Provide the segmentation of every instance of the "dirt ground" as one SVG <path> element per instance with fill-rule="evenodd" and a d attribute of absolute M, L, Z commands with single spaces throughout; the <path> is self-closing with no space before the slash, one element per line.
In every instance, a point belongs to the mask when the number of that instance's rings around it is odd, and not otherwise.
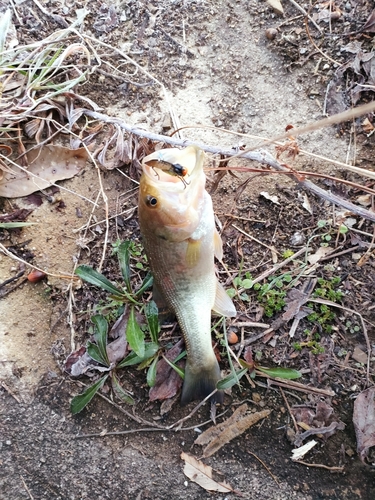
<path fill-rule="evenodd" d="M 106 227 L 106 208 L 101 199 L 94 207 L 100 189 L 98 171 L 88 162 L 82 173 L 60 184 L 63 188 L 54 200 L 43 194 L 36 198 L 0 199 L 1 215 L 22 208 L 33 209 L 27 220 L 38 224 L 18 230 L 0 230 L 0 242 L 19 258 L 50 273 L 47 280 L 31 284 L 26 278 L 27 270 L 21 262 L 0 253 L 0 500 L 117 499 L 225 499 L 235 494 L 210 493 L 188 479 L 183 472 L 182 451 L 201 457 L 201 448 L 194 444 L 200 423 L 209 426 L 209 408 L 204 406 L 184 424 L 187 430 L 168 431 L 167 427 L 190 413 L 195 404 L 182 408 L 175 402 L 168 413 L 161 413 L 161 403 L 149 401 L 145 372 L 130 368 L 123 371 L 123 380 L 137 402 L 134 408 L 114 401 L 108 387 L 79 414 L 72 416 L 69 401 L 91 383 L 89 377 L 73 378 L 63 369 L 67 355 L 88 343 L 93 313 L 105 310 L 107 294 L 88 284 L 73 283 L 58 276 L 70 276 L 78 263 L 97 267 L 102 257 Z M 116 1 L 110 6 L 101 2 L 47 1 L 42 4 L 27 0 L 13 3 L 0 2 L 0 12 L 10 7 L 20 45 L 42 39 L 75 20 L 78 8 L 90 10 L 79 30 L 107 45 L 100 45 L 102 63 L 76 91 L 97 103 L 104 113 L 158 134 L 169 134 L 174 126 L 205 125 L 268 138 L 283 133 L 289 124 L 298 127 L 372 98 L 371 90 L 350 103 L 350 85 L 358 75 L 349 68 L 340 82 L 338 68 L 354 58 L 353 51 L 341 49 L 350 42 L 361 42 L 363 51 L 372 52 L 372 32 L 360 33 L 374 6 L 369 0 L 332 1 L 332 11 L 338 15 L 323 20 L 327 2 L 302 2 L 325 35 L 321 36 L 310 21 L 308 25 L 315 47 L 306 32 L 304 16 L 290 1 L 283 0 L 284 15 L 277 14 L 265 0 L 209 1 L 200 0 Z M 311 277 L 328 281 L 338 276 L 343 308 L 335 310 L 329 332 L 302 319 L 292 339 L 289 334 L 291 323 L 281 323 L 267 339 L 261 337 L 248 343 L 266 366 L 280 365 L 302 371 L 302 384 L 333 392 L 333 396 L 265 385 L 266 379 L 256 377 L 254 388 L 246 381 L 226 396 L 224 406 L 231 411 L 245 401 L 252 410 L 270 409 L 271 415 L 204 461 L 246 499 L 294 500 L 372 499 L 375 494 L 375 470 L 358 459 L 353 418 L 354 399 L 373 382 L 375 351 L 373 223 L 330 204 L 302 189 L 288 176 L 239 173 L 224 176 L 213 193 L 214 209 L 223 226 L 224 260 L 229 273 L 219 266 L 220 280 L 230 289 L 236 275 L 257 277 L 274 266 L 288 250 L 298 251 L 309 239 L 311 255 L 326 241 L 334 256 L 318 262 L 308 275 L 302 273 L 295 287 L 300 288 Z M 109 233 L 102 271 L 112 282 L 122 282 L 112 245 L 121 240 L 141 241 L 137 217 L 137 171 L 127 163 L 114 170 L 102 169 L 100 175 L 108 201 Z M 350 124 L 317 130 L 298 138 L 298 148 L 337 161 L 373 169 L 373 135 L 363 127 L 363 117 Z M 293 426 L 289 408 L 295 405 L 313 408 L 323 401 L 346 427 L 327 438 L 317 436 L 318 445 L 303 459 L 308 465 L 291 461 L 293 447 L 286 434 Z M 248 290 L 248 297 L 234 298 L 239 316 L 230 324 L 244 341 L 260 334 L 263 329 L 239 325 L 251 322 L 271 324 L 281 313 L 268 317 L 254 290 Z M 261 144 L 261 140 L 235 136 L 219 130 L 193 128 L 182 130 L 182 138 L 227 149 Z M 282 159 L 296 169 L 333 175 L 372 188 L 374 183 L 322 159 L 304 155 L 293 158 L 283 155 Z M 366 192 L 329 180 L 313 180 L 325 189 L 354 202 Z M 366 339 L 358 313 L 365 321 L 370 347 L 370 375 L 366 376 Z M 307 329 L 319 332 L 319 351 L 306 343 Z M 106 61 L 124 66 L 129 77 L 118 79 Z M 144 69 L 137 69 L 110 49 L 115 46 Z M 179 330 L 162 330 L 168 341 L 177 341 Z M 337 227 L 350 217 L 350 232 L 341 235 Z M 155 423 L 162 427 L 142 432 L 143 422 Z M 146 273 L 133 268 L 133 279 L 138 282 Z M 213 172 L 208 172 L 210 190 L 215 184 Z M 121 435 L 104 435 L 116 431 L 139 431 Z M 103 435 L 77 438 L 82 433 Z M 17 281 L 5 282 L 23 271 Z M 328 221 L 324 228 L 318 226 L 321 220 Z M 229 368 L 223 357 L 222 369 Z M 243 159 L 231 165 L 244 165 Z M 155 79 L 165 86 L 166 94 Z"/>

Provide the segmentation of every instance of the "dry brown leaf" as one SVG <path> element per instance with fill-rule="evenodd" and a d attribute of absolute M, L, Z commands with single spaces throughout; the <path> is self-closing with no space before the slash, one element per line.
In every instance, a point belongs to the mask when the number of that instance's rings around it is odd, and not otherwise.
<path fill-rule="evenodd" d="M 362 462 L 365 464 L 370 448 L 375 446 L 375 387 L 370 387 L 370 388 L 360 393 L 354 403 L 353 422 L 357 440 L 357 451 Z"/>
<path fill-rule="evenodd" d="M 149 396 L 150 401 L 163 400 L 174 397 L 182 386 L 182 379 L 174 369 L 163 359 L 160 359 L 157 364 L 155 385 L 150 389 Z M 165 356 L 167 359 L 173 362 L 183 349 L 183 341 L 180 341 L 168 351 Z"/>
<path fill-rule="evenodd" d="M 206 490 L 209 491 L 214 491 L 226 493 L 235 492 L 235 491 L 229 484 L 224 481 L 220 482 L 215 481 L 212 476 L 212 468 L 204 464 L 191 455 L 182 452 L 181 457 L 185 462 L 184 470 L 184 474 L 192 481 L 196 483 Z"/>
<path fill-rule="evenodd" d="M 211 442 L 203 451 L 203 457 L 206 458 L 214 454 L 215 453 L 226 444 L 240 435 L 253 425 L 254 425 L 260 420 L 266 417 L 271 413 L 270 410 L 264 410 L 259 412 L 248 415 L 244 417 L 240 420 L 230 425 L 214 439 Z"/>
<path fill-rule="evenodd" d="M 88 156 L 85 148 L 79 148 L 74 150 L 60 146 L 48 145 L 29 151 L 26 156 L 28 165 L 26 172 L 12 165 L 12 173 L 6 171 L 0 182 L 0 196 L 8 198 L 21 197 L 49 187 L 57 181 L 70 178 L 76 175 L 85 165 Z"/>
<path fill-rule="evenodd" d="M 319 247 L 315 254 L 310 255 L 307 259 L 310 264 L 313 265 L 315 264 L 321 259 L 330 253 L 335 249 L 331 247 Z"/>
<path fill-rule="evenodd" d="M 241 419 L 245 414 L 248 409 L 248 404 L 243 404 L 235 410 L 231 416 L 226 420 L 220 424 L 213 426 L 209 428 L 201 434 L 198 437 L 194 442 L 194 444 L 203 445 L 207 444 L 215 438 L 222 432 L 226 429 L 225 428 Z"/>
<path fill-rule="evenodd" d="M 273 8 L 276 13 L 281 15 L 284 14 L 284 11 L 281 3 L 280 0 L 266 0 L 269 5 Z"/>

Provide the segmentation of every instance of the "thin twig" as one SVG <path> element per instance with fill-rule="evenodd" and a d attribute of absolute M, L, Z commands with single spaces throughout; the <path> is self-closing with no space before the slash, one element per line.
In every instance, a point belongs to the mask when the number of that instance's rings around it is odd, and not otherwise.
<path fill-rule="evenodd" d="M 322 389 L 310 386 L 307 386 L 301 383 L 296 382 L 291 380 L 286 381 L 285 379 L 275 378 L 277 377 L 271 377 L 267 374 L 256 369 L 256 375 L 267 378 L 268 385 L 277 385 L 277 386 L 296 390 L 307 393 L 311 393 L 322 394 L 328 396 L 335 396 L 335 392 L 329 389 Z"/>
<path fill-rule="evenodd" d="M 294 260 L 302 254 L 307 250 L 307 247 L 303 247 L 290 257 L 289 257 L 280 263 L 269 269 L 263 273 L 253 280 L 253 284 L 257 283 L 263 280 L 269 276 L 272 275 L 276 274 L 277 271 Z"/>
<path fill-rule="evenodd" d="M 344 470 L 344 466 L 332 466 L 332 467 L 324 465 L 325 464 L 318 464 L 308 463 L 300 460 L 296 460 L 293 462 L 305 465 L 309 467 L 323 468 L 329 470 L 333 472 L 343 472 Z"/>
<path fill-rule="evenodd" d="M 96 437 L 117 436 L 136 433 L 141 432 L 178 432 L 187 431 L 202 427 L 211 423 L 213 423 L 211 419 L 201 423 L 193 426 L 181 428 L 173 428 L 169 427 L 161 428 L 144 428 L 122 431 L 112 431 L 108 432 L 104 430 L 98 433 L 82 434 L 77 435 L 73 438 L 78 439 Z M 219 418 L 226 414 L 229 410 L 229 406 L 225 411 L 216 416 Z"/>
<path fill-rule="evenodd" d="M 275 248 L 268 245 L 262 242 L 256 238 L 252 236 L 240 228 L 233 224 L 231 224 L 235 229 L 244 235 L 248 238 L 254 241 L 268 249 L 272 252 L 275 252 L 280 255 L 282 254 L 276 250 L 275 249 Z"/>
<path fill-rule="evenodd" d="M 278 485 L 280 485 L 279 481 L 277 479 L 272 473 L 268 467 L 257 455 L 252 452 L 248 450 L 247 449 L 247 453 L 248 453 L 258 460 L 267 471 L 273 479 Z"/>
<path fill-rule="evenodd" d="M 208 396 L 197 405 L 194 408 L 189 414 L 176 422 L 167 427 L 169 428 L 167 429 L 176 429 L 174 428 L 180 429 L 183 422 L 191 418 L 199 409 L 200 408 L 219 390 L 217 389 L 213 390 Z"/>
<path fill-rule="evenodd" d="M 280 386 L 279 388 L 280 392 L 283 398 L 288 410 L 290 416 L 293 422 L 294 428 L 295 428 L 295 432 L 298 433 L 299 431 L 299 429 L 295 418 L 292 412 L 289 404 L 282 388 Z"/>
<path fill-rule="evenodd" d="M 34 498 L 26 483 L 24 479 L 21 474 L 21 476 L 20 476 L 25 489 L 29 496 L 31 500 L 34 500 Z"/>
<path fill-rule="evenodd" d="M 1 385 L 15 400 L 19 403 L 21 403 L 20 399 L 12 392 L 10 388 L 6 385 L 4 381 L 1 381 Z"/>
<path fill-rule="evenodd" d="M 306 17 L 309 19 L 309 20 L 322 35 L 322 31 L 321 29 L 314 20 L 303 7 L 302 7 L 294 0 L 289 0 L 290 3 Z"/>
<path fill-rule="evenodd" d="M 24 264 L 33 269 L 35 269 L 49 276 L 58 278 L 63 279 L 72 279 L 76 280 L 80 279 L 76 276 L 72 275 L 61 274 L 57 274 L 51 273 L 36 266 L 28 262 L 17 256 L 8 250 L 7 249 L 4 245 L 0 243 L 0 252 L 7 256 Z"/>

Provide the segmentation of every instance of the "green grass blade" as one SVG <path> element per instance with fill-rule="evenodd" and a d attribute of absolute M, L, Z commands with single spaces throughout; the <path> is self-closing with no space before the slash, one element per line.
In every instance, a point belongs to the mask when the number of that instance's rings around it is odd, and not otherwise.
<path fill-rule="evenodd" d="M 156 379 L 156 369 L 157 367 L 158 357 L 156 356 L 149 368 L 147 372 L 147 383 L 149 387 L 153 387 L 155 385 Z"/>
<path fill-rule="evenodd" d="M 94 324 L 96 328 L 96 332 L 94 333 L 94 337 L 101 355 L 106 362 L 107 366 L 110 364 L 108 359 L 107 350 L 107 344 L 108 324 L 107 320 L 101 315 L 96 315 L 91 318 L 91 320 Z"/>
<path fill-rule="evenodd" d="M 119 289 L 112 284 L 107 278 L 97 271 L 91 267 L 87 265 L 81 265 L 77 267 L 75 272 L 81 279 L 89 283 L 99 287 L 115 295 L 115 296 L 124 297 L 124 293 Z"/>
<path fill-rule="evenodd" d="M 33 225 L 37 224 L 36 223 L 18 222 L 3 222 L 5 223 L 0 223 L 0 229 L 5 229 L 18 228 L 25 227 Z"/>
<path fill-rule="evenodd" d="M 158 309 L 155 302 L 152 301 L 145 305 L 145 313 L 152 342 L 158 343 L 158 335 L 160 331 L 160 328 L 158 316 Z"/>
<path fill-rule="evenodd" d="M 288 368 L 276 367 L 272 368 L 268 368 L 260 366 L 256 366 L 257 370 L 266 374 L 271 377 L 275 377 L 285 379 L 291 380 L 299 378 L 303 375 L 297 370 Z"/>
<path fill-rule="evenodd" d="M 163 355 L 163 358 L 171 368 L 173 368 L 179 376 L 183 379 L 184 379 L 184 371 L 176 365 L 169 360 Z"/>
<path fill-rule="evenodd" d="M 82 411 L 93 398 L 98 391 L 104 384 L 107 379 L 108 374 L 98 380 L 95 384 L 94 384 L 88 388 L 80 395 L 74 397 L 71 402 L 70 409 L 73 415 L 74 415 Z"/>
<path fill-rule="evenodd" d="M 96 344 L 89 342 L 87 344 L 87 352 L 90 357 L 94 360 L 103 365 L 107 367 L 109 367 L 109 365 L 108 358 L 103 357 L 97 344 Z"/>
<path fill-rule="evenodd" d="M 130 246 L 131 242 L 127 240 L 127 241 L 122 242 L 118 249 L 117 256 L 118 254 L 118 260 L 121 272 L 128 292 L 131 292 L 130 271 Z"/>
<path fill-rule="evenodd" d="M 140 358 L 143 358 L 145 354 L 145 349 L 144 334 L 137 322 L 135 316 L 135 310 L 133 305 L 130 310 L 129 320 L 128 321 L 126 331 L 126 337 L 130 347 Z"/>
<path fill-rule="evenodd" d="M 151 287 L 153 283 L 153 277 L 151 273 L 148 273 L 144 279 L 141 286 L 135 294 L 137 297 L 143 294 L 143 292 Z"/>
<path fill-rule="evenodd" d="M 128 404 L 133 405 L 135 404 L 135 402 L 131 395 L 122 387 L 119 380 L 117 376 L 113 373 L 112 376 L 112 383 L 113 389 L 115 393 L 121 400 L 122 401 Z"/>
<path fill-rule="evenodd" d="M 126 358 L 117 365 L 117 368 L 122 368 L 139 364 L 146 360 L 155 355 L 159 348 L 157 344 L 151 343 L 146 343 L 145 346 L 145 350 L 144 355 L 142 358 L 138 356 L 135 352 L 130 353 Z"/>
<path fill-rule="evenodd" d="M 217 383 L 217 389 L 220 390 L 224 390 L 230 388 L 239 382 L 239 381 L 247 371 L 249 369 L 245 368 L 244 368 L 240 370 L 239 371 L 230 373 L 228 376 L 221 380 Z"/>

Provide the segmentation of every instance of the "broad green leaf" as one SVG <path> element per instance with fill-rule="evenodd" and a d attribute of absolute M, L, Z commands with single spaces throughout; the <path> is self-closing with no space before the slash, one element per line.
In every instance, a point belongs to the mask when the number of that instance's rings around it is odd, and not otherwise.
<path fill-rule="evenodd" d="M 115 373 L 113 373 L 112 376 L 112 381 L 113 389 L 116 395 L 124 402 L 131 405 L 135 404 L 134 400 L 130 394 L 121 386 L 120 382 Z"/>
<path fill-rule="evenodd" d="M 163 355 L 163 358 L 171 368 L 173 368 L 179 376 L 183 379 L 184 379 L 184 375 L 185 375 L 183 370 L 169 360 Z"/>
<path fill-rule="evenodd" d="M 117 256 L 118 254 L 118 260 L 121 272 L 128 292 L 131 292 L 130 271 L 130 264 L 129 266 L 130 258 L 130 250 L 129 250 L 131 242 L 127 240 L 127 241 L 122 242 L 118 249 Z"/>
<path fill-rule="evenodd" d="M 0 223 L 0 229 L 5 229 L 18 228 L 25 227 L 33 225 L 37 224 L 36 223 L 18 222 L 3 222 L 5 223 Z"/>
<path fill-rule="evenodd" d="M 125 294 L 121 290 L 115 287 L 107 278 L 97 271 L 87 265 L 80 265 L 75 272 L 81 279 L 89 283 L 99 287 L 115 295 L 123 298 Z"/>
<path fill-rule="evenodd" d="M 149 387 L 153 387 L 155 385 L 156 379 L 156 371 L 158 359 L 158 357 L 156 356 L 148 370 L 147 375 L 147 383 Z"/>
<path fill-rule="evenodd" d="M 144 355 L 142 358 L 138 356 L 135 352 L 130 353 L 126 358 L 117 365 L 117 368 L 121 368 L 138 364 L 149 358 L 153 357 L 158 350 L 159 348 L 157 344 L 151 343 L 146 343 L 145 346 L 145 350 Z"/>
<path fill-rule="evenodd" d="M 303 375 L 298 370 L 280 367 L 268 368 L 260 366 L 257 366 L 257 370 L 266 374 L 270 376 L 271 377 L 276 377 L 290 380 L 299 378 Z"/>
<path fill-rule="evenodd" d="M 145 349 L 144 334 L 137 322 L 135 316 L 135 310 L 133 306 L 131 308 L 126 330 L 126 337 L 130 347 L 140 358 L 143 358 L 145 353 Z"/>
<path fill-rule="evenodd" d="M 108 358 L 103 357 L 98 345 L 90 342 L 88 342 L 87 345 L 87 352 L 92 359 L 103 365 L 108 367 L 109 365 Z"/>
<path fill-rule="evenodd" d="M 248 368 L 244 368 L 240 370 L 235 372 L 230 373 L 228 376 L 221 380 L 217 382 L 217 389 L 220 390 L 224 390 L 230 388 L 239 382 L 243 375 L 247 372 Z"/>
<path fill-rule="evenodd" d="M 91 319 L 96 327 L 96 332 L 94 333 L 94 337 L 101 355 L 108 365 L 110 364 L 108 359 L 107 350 L 107 344 L 108 324 L 107 320 L 101 315 L 94 315 Z"/>
<path fill-rule="evenodd" d="M 98 391 L 104 384 L 108 377 L 108 373 L 94 384 L 88 388 L 80 395 L 74 397 L 71 402 L 70 408 L 73 415 L 77 414 L 85 408 L 85 407 L 92 399 Z"/>
<path fill-rule="evenodd" d="M 158 316 L 158 309 L 154 301 L 152 301 L 145 305 L 145 313 L 150 333 L 151 339 L 153 342 L 158 343 L 158 335 L 160 331 L 160 328 Z"/>
<path fill-rule="evenodd" d="M 137 292 L 135 294 L 137 297 L 141 295 L 142 295 L 143 292 L 151 287 L 153 283 L 153 277 L 151 273 L 148 273 L 144 279 L 141 286 Z"/>

